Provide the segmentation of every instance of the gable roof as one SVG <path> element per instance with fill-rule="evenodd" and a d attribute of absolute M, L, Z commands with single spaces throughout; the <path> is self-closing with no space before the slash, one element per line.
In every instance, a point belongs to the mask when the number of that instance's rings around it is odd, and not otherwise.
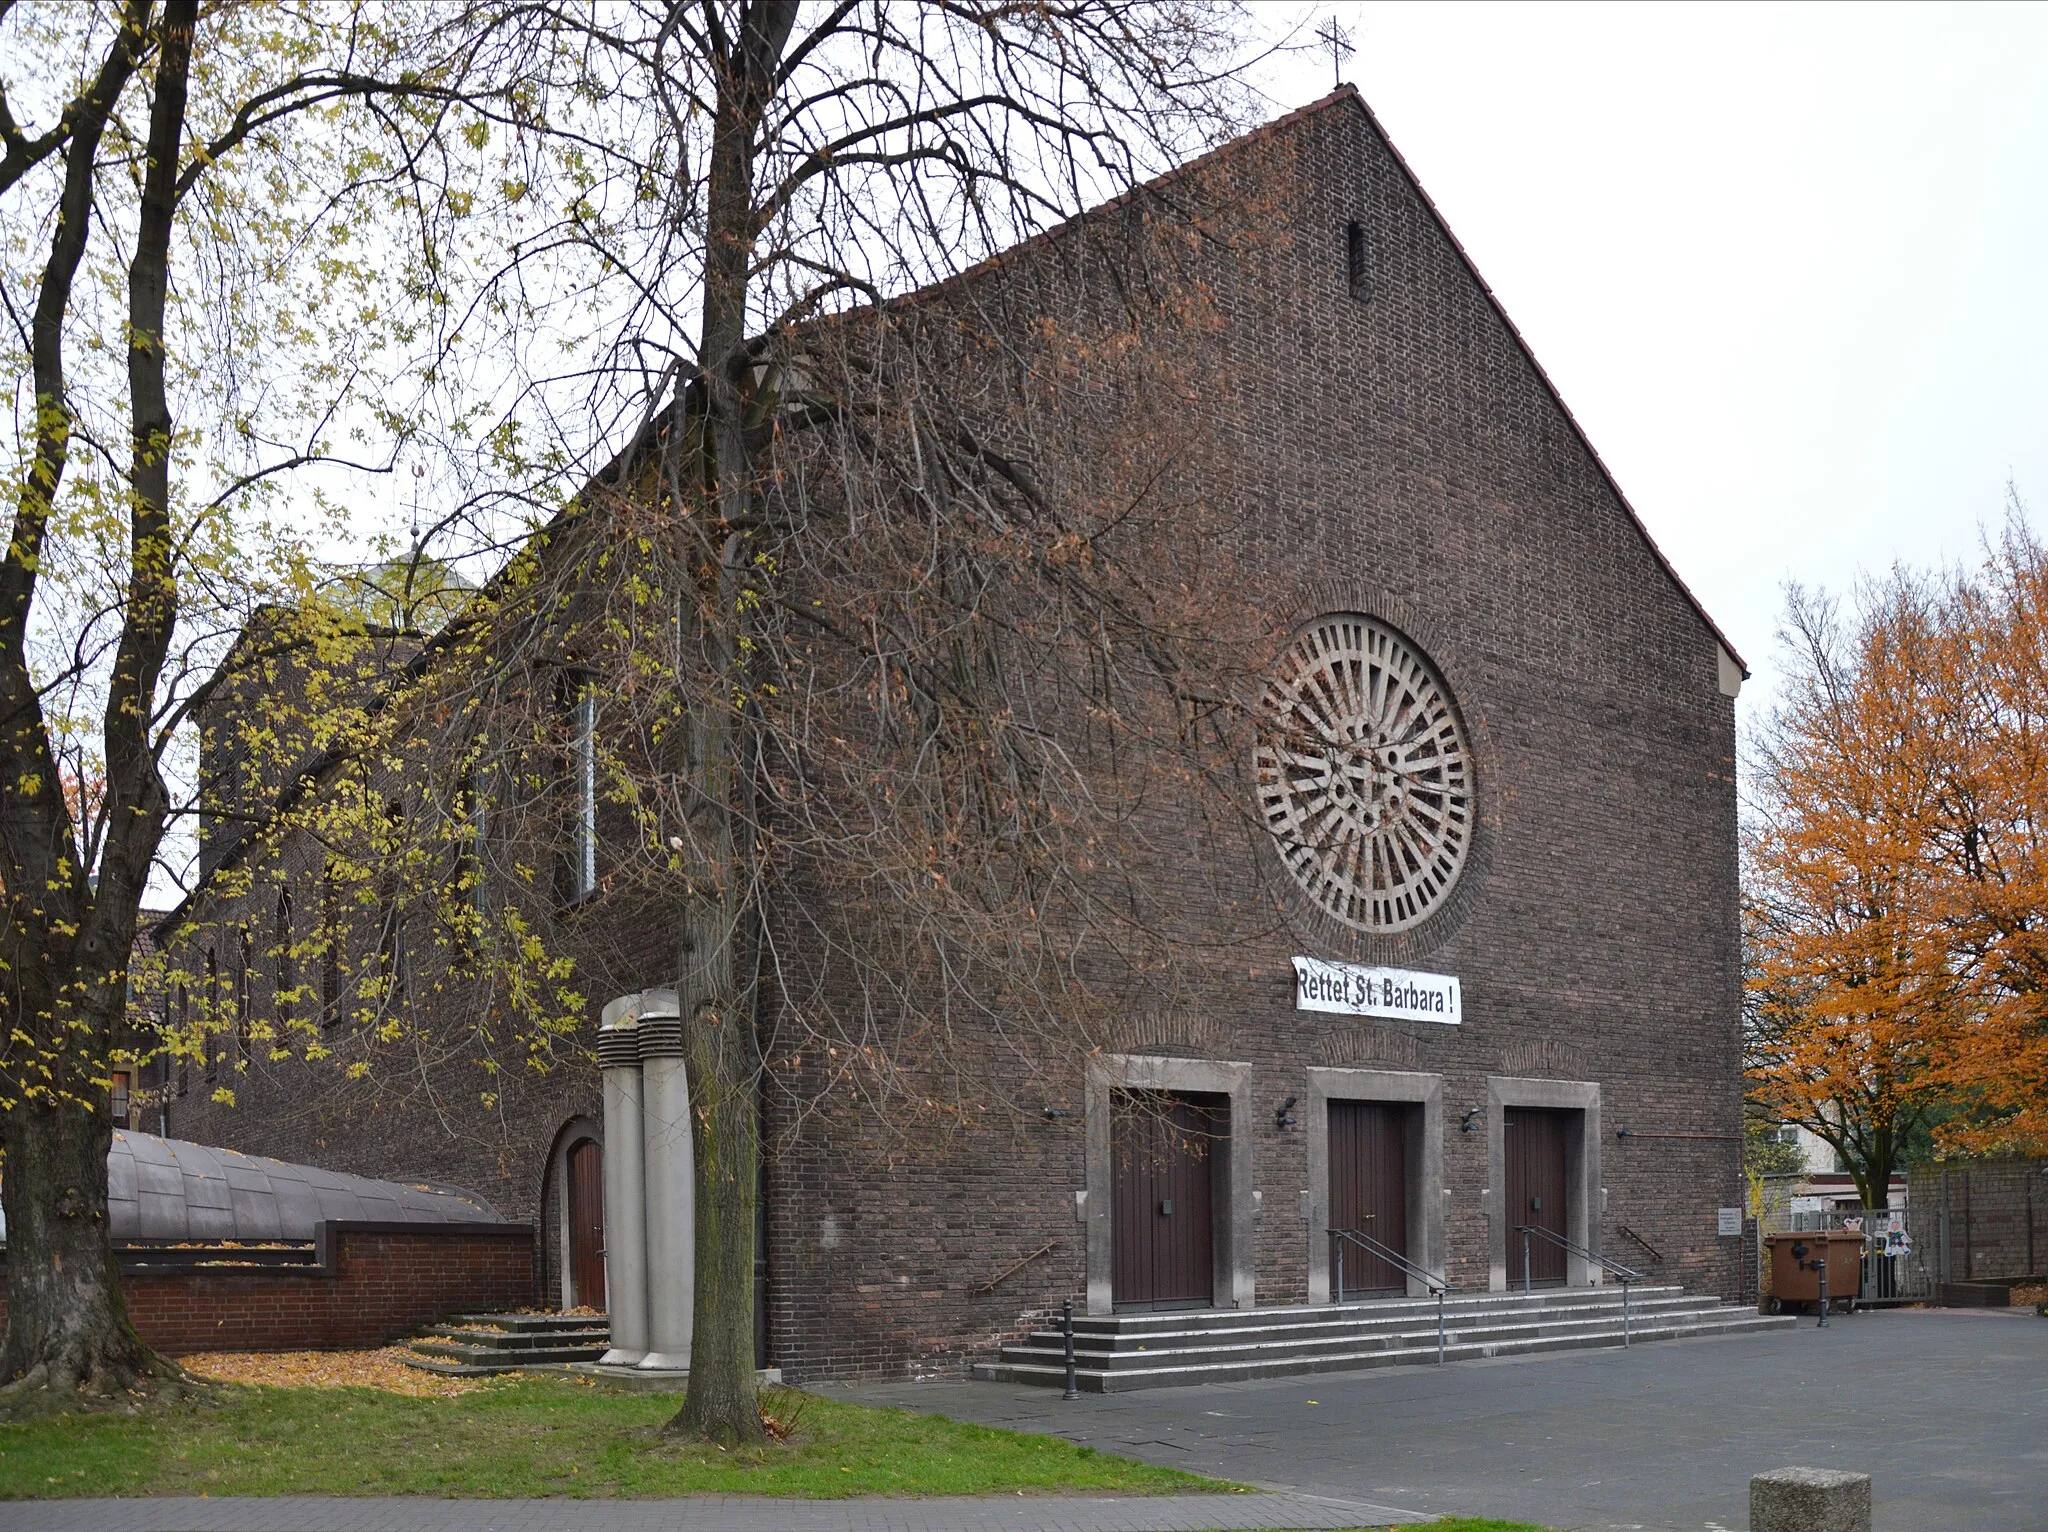
<path fill-rule="evenodd" d="M 1653 558 L 1747 680 L 1751 672 L 1737 649 L 1661 549 L 1524 336 L 1403 155 L 1355 86 L 1343 84 L 1330 94 L 1278 119 L 1215 152 L 1220 153 L 1318 113 L 1348 104 L 1362 114 L 1510 336 Z"/>
<path fill-rule="evenodd" d="M 935 293 L 953 289 L 1062 238 L 1087 220 L 1099 218 L 1139 197 L 1157 193 L 1326 112 L 1355 109 L 1385 149 L 1558 410 L 1654 560 L 1746 680 L 1752 674 L 1737 649 L 1661 549 L 1527 341 L 1397 146 L 1355 86 L 1345 82 L 1327 95 L 1273 119 L 1087 211 L 1044 230 L 957 273 L 889 300 L 891 304 L 915 303 Z"/>

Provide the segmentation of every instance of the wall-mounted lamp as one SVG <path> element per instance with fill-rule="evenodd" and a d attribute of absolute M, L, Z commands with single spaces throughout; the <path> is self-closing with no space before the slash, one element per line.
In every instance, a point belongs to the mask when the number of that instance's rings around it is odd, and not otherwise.
<path fill-rule="evenodd" d="M 1461 1116 L 1460 1131 L 1468 1134 L 1478 1131 L 1474 1120 L 1483 1109 L 1479 1108 L 1473 1108 L 1464 1111 Z"/>
<path fill-rule="evenodd" d="M 1282 1130 L 1295 1125 L 1296 1120 L 1292 1113 L 1292 1109 L 1296 1104 L 1298 1098 L 1292 1094 L 1275 1110 L 1275 1130 Z"/>
<path fill-rule="evenodd" d="M 1047 1120 L 1060 1120 L 1069 1118 L 1072 1114 L 1066 1109 L 1051 1107 L 1045 1107 L 1041 1115 Z"/>

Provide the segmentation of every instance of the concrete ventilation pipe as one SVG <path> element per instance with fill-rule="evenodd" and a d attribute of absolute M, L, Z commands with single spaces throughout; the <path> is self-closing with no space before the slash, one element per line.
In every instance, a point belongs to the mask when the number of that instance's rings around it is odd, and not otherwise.
<path fill-rule="evenodd" d="M 693 1149 L 681 1022 L 675 990 L 644 991 L 635 1004 L 643 1089 L 644 1194 L 648 1326 L 647 1353 L 636 1365 L 643 1370 L 681 1370 L 689 1367 L 693 1327 L 694 1229 Z"/>
<path fill-rule="evenodd" d="M 642 997 L 636 994 L 613 1000 L 602 1009 L 597 1048 L 602 1084 L 604 1120 L 605 1275 L 611 1346 L 600 1361 L 608 1365 L 636 1366 L 648 1352 L 648 1296 L 644 1161 L 643 1086 L 635 1005 Z"/>

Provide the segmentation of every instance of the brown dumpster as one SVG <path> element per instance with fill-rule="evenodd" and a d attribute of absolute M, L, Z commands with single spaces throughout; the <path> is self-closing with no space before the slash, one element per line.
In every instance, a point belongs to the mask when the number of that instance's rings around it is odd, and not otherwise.
<path fill-rule="evenodd" d="M 1844 1307 L 1859 1296 L 1864 1239 L 1861 1233 L 1838 1231 L 1776 1234 L 1767 1237 L 1771 1257 L 1772 1309 L 1789 1304 L 1816 1305 L 1820 1296 L 1820 1264 L 1826 1262 L 1829 1304 Z"/>

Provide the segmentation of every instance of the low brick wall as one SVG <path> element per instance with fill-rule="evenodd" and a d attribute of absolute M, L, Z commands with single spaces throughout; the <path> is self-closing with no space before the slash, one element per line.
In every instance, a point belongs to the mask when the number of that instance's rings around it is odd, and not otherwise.
<path fill-rule="evenodd" d="M 451 1313 L 510 1309 L 530 1305 L 535 1299 L 532 1228 L 521 1223 L 423 1224 L 333 1221 L 319 1224 L 313 1263 L 293 1266 L 157 1269 L 124 1254 L 123 1285 L 132 1322 L 143 1339 L 169 1356 L 216 1350 L 348 1349 L 382 1346 Z M 0 1322 L 5 1316 L 4 1286 L 0 1286 Z"/>

